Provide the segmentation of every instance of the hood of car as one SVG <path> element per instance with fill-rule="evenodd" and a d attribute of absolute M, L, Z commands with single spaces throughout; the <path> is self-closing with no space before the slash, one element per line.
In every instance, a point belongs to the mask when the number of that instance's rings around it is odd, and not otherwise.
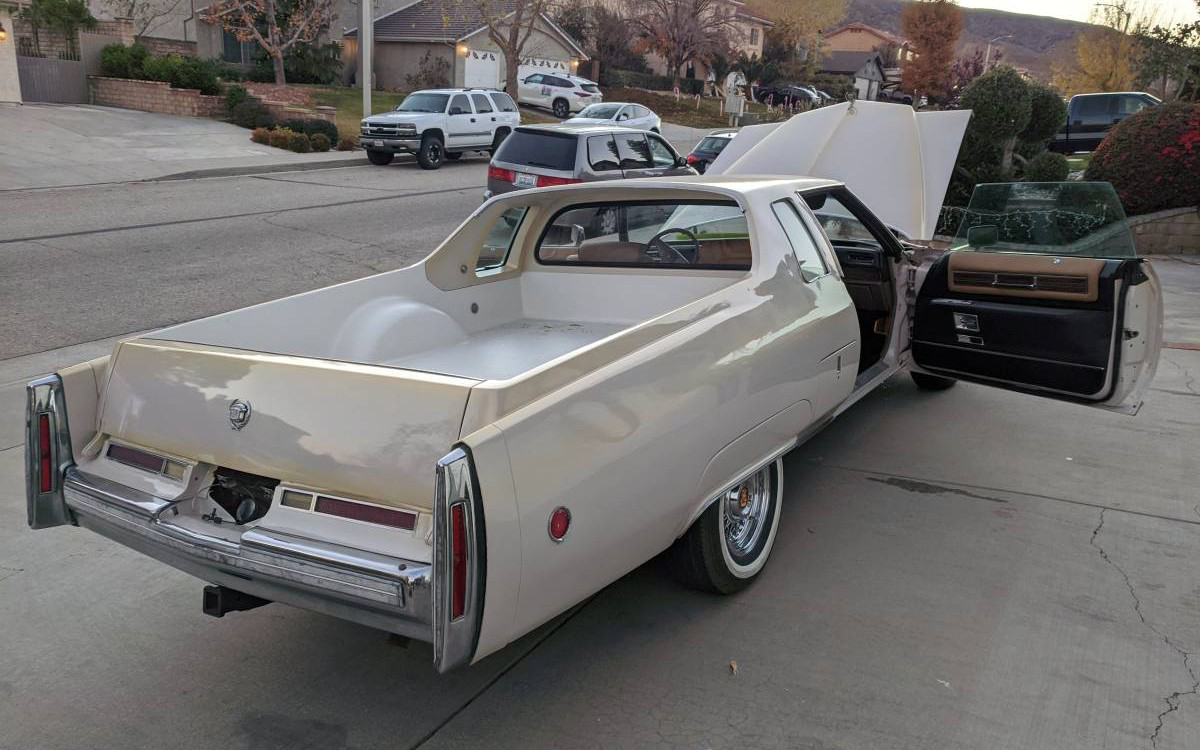
<path fill-rule="evenodd" d="M 706 174 L 769 174 L 827 178 L 844 182 L 881 220 L 913 239 L 931 239 L 971 112 L 969 110 L 917 112 L 910 106 L 878 102 L 858 101 L 825 107 L 796 115 L 783 123 L 746 126 L 709 167 Z"/>
<path fill-rule="evenodd" d="M 363 119 L 363 122 L 380 124 L 409 123 L 413 123 L 421 121 L 440 117 L 442 113 L 406 112 L 389 112 L 387 113 L 377 114 Z"/>

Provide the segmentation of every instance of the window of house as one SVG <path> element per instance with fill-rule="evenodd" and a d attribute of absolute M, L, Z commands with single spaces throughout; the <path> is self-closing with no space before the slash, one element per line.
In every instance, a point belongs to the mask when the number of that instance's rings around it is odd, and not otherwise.
<path fill-rule="evenodd" d="M 759 40 L 759 29 L 755 27 L 751 29 L 750 36 L 750 40 L 751 44 L 757 44 Z"/>

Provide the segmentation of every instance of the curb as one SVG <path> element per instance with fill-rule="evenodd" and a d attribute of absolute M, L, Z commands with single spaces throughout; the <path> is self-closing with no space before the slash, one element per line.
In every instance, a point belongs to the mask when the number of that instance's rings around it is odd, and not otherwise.
<path fill-rule="evenodd" d="M 180 172 L 152 178 L 145 181 L 164 181 L 248 175 L 278 172 L 322 170 L 366 165 L 365 152 L 360 151 L 353 156 L 318 161 L 215 168 Z"/>

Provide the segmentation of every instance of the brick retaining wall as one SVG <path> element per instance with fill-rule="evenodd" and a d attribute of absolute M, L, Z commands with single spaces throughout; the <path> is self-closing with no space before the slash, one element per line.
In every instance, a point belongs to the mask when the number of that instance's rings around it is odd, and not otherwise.
<path fill-rule="evenodd" d="M 1171 209 L 1154 213 L 1131 217 L 1128 221 L 1134 233 L 1136 248 L 1139 255 L 1162 254 L 1182 254 L 1195 255 L 1200 254 L 1200 207 Z"/>
<path fill-rule="evenodd" d="M 226 111 L 224 98 L 218 95 L 205 95 L 194 89 L 174 89 L 164 82 L 131 80 L 96 76 L 89 76 L 90 99 L 93 104 L 131 109 L 164 114 L 218 118 L 224 117 Z"/>
<path fill-rule="evenodd" d="M 175 54 L 187 57 L 198 57 L 198 43 L 194 41 L 185 41 L 173 39 L 144 36 L 136 37 L 136 42 L 147 48 L 154 55 L 166 55 Z"/>

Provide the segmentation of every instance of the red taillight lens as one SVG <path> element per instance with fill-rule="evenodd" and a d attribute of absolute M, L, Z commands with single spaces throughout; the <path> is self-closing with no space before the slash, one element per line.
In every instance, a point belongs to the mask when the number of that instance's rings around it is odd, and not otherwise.
<path fill-rule="evenodd" d="M 693 154 L 689 154 L 686 159 L 688 165 L 693 165 L 700 160 Z"/>
<path fill-rule="evenodd" d="M 40 491 L 45 494 L 53 489 L 53 464 L 51 440 L 50 421 L 48 414 L 42 412 L 39 416 L 39 454 L 40 476 Z"/>
<path fill-rule="evenodd" d="M 371 523 L 389 526 L 406 530 L 415 529 L 416 515 L 410 512 L 390 509 L 324 496 L 319 496 L 316 501 L 315 512 Z"/>
<path fill-rule="evenodd" d="M 488 171 L 488 178 L 501 180 L 509 182 L 513 181 L 515 176 L 513 171 L 511 170 L 493 166 L 489 166 Z"/>
<path fill-rule="evenodd" d="M 577 92 L 579 91 L 575 92 L 576 96 L 581 97 L 588 97 L 592 96 L 592 94 L 588 92 Z"/>
<path fill-rule="evenodd" d="M 450 507 L 451 557 L 451 620 L 457 619 L 465 615 L 466 599 L 468 554 L 466 529 L 465 508 L 464 503 L 458 503 Z"/>
<path fill-rule="evenodd" d="M 573 184 L 582 182 L 582 180 L 573 178 L 564 178 L 549 176 L 538 176 L 536 185 L 539 187 L 546 187 Z"/>

